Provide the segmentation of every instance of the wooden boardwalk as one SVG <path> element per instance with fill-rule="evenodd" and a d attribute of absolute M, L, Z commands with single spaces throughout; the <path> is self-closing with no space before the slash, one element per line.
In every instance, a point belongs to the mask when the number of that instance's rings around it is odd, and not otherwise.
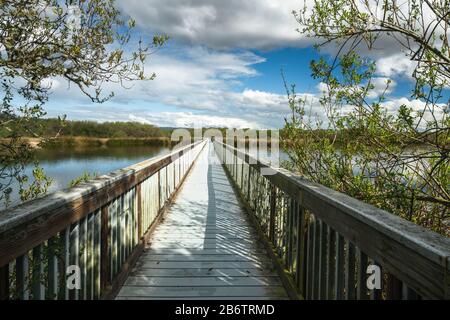
<path fill-rule="evenodd" d="M 117 299 L 287 299 L 287 294 L 255 231 L 248 220 L 241 205 L 236 196 L 224 171 L 212 149 L 212 145 L 207 145 L 194 166 L 165 217 L 164 221 L 157 226 L 146 249 L 118 294 Z"/>

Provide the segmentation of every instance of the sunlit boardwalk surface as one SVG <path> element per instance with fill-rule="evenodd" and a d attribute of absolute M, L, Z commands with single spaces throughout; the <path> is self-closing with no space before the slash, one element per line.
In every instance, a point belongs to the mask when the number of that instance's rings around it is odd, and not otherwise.
<path fill-rule="evenodd" d="M 287 299 L 286 292 L 274 268 L 235 194 L 225 173 L 210 145 L 205 147 L 174 201 L 163 222 L 156 227 L 148 247 L 139 259 L 116 299 Z"/>

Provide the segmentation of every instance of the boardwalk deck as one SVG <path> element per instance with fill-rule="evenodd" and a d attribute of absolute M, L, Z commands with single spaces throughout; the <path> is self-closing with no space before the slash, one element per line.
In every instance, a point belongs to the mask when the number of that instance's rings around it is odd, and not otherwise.
<path fill-rule="evenodd" d="M 118 294 L 117 299 L 287 299 L 287 294 L 255 231 L 248 220 L 241 205 L 238 200 L 222 167 L 210 146 L 206 146 L 178 194 L 165 219 L 155 230 L 148 246 Z"/>

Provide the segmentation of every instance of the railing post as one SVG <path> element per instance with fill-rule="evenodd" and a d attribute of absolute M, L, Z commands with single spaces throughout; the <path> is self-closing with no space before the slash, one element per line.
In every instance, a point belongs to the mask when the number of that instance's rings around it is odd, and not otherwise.
<path fill-rule="evenodd" d="M 298 286 L 303 297 L 306 298 L 306 273 L 307 265 L 306 254 L 307 236 L 305 228 L 306 228 L 306 217 L 304 209 L 297 203 L 297 207 L 296 214 L 298 214 L 297 246 L 297 268 L 296 273 L 297 271 Z"/>
<path fill-rule="evenodd" d="M 9 264 L 4 265 L 6 266 L 0 267 L 0 300 L 9 300 Z"/>
<path fill-rule="evenodd" d="M 269 238 L 273 243 L 275 236 L 275 225 L 276 205 L 276 197 L 277 191 L 276 193 L 276 189 L 272 184 L 270 192 L 270 208 L 269 227 Z"/>
<path fill-rule="evenodd" d="M 247 180 L 247 201 L 250 205 L 251 188 L 251 178 L 252 168 L 249 163 L 248 165 L 249 169 L 249 170 L 247 178 L 248 182 Z"/>
<path fill-rule="evenodd" d="M 101 275 L 100 279 L 101 283 L 101 292 L 104 293 L 110 283 L 110 272 L 111 266 L 110 262 L 111 262 L 109 253 L 110 245 L 109 241 L 110 231 L 108 213 L 108 207 L 106 204 L 101 210 L 101 251 L 100 255 L 101 265 Z"/>
<path fill-rule="evenodd" d="M 158 191 L 158 195 L 157 200 L 158 198 L 157 214 L 158 214 L 161 208 L 161 194 L 160 173 L 161 172 L 160 169 L 157 173 L 157 181 Z"/>
<path fill-rule="evenodd" d="M 139 242 L 143 234 L 142 217 L 142 200 L 141 183 L 140 183 L 136 186 L 137 204 L 137 226 L 138 238 L 138 242 Z"/>
<path fill-rule="evenodd" d="M 387 273 L 387 278 L 386 299 L 389 300 L 401 300 L 402 298 L 402 282 L 390 273 Z"/>

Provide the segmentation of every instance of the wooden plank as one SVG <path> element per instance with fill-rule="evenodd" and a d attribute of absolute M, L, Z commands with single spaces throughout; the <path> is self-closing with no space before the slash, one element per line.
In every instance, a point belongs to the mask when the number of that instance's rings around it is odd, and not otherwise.
<path fill-rule="evenodd" d="M 58 239 L 55 237 L 48 240 L 48 251 L 47 262 L 48 266 L 47 285 L 48 295 L 47 293 L 47 298 L 53 300 L 57 299 L 58 295 L 59 283 L 58 278 L 59 280 L 58 267 L 58 258 L 56 254 L 58 247 Z"/>
<path fill-rule="evenodd" d="M 130 276 L 125 283 L 125 286 L 133 286 L 156 287 L 160 286 L 167 287 L 171 286 L 178 287 L 193 287 L 204 286 L 208 287 L 233 286 L 280 286 L 281 282 L 278 277 L 252 277 L 248 276 L 236 277 L 222 277 L 218 276 L 214 277 L 191 277 L 175 278 L 140 276 Z"/>
<path fill-rule="evenodd" d="M 102 236 L 106 236 L 106 241 L 108 241 L 109 237 L 108 235 L 102 235 L 102 229 L 101 227 L 102 223 L 103 211 L 101 210 L 95 213 L 94 232 L 94 284 L 94 299 L 99 299 L 101 295 L 102 285 L 102 269 L 102 263 L 109 261 L 111 260 L 106 256 L 105 261 L 103 261 L 101 257 L 102 251 Z M 106 248 L 103 248 L 105 254 L 110 253 L 106 245 Z M 103 277 L 109 278 L 107 271 Z"/>
<path fill-rule="evenodd" d="M 21 300 L 29 300 L 29 263 L 28 254 L 24 254 L 26 255 L 21 256 L 16 259 L 16 284 L 17 298 Z"/>
<path fill-rule="evenodd" d="M 313 252 L 313 260 L 312 273 L 313 271 L 312 278 L 312 299 L 319 299 L 320 271 L 319 267 L 320 255 L 321 240 L 320 233 L 320 221 L 315 217 L 314 224 L 314 229 Z"/>
<path fill-rule="evenodd" d="M 335 292 L 334 296 L 336 300 L 342 300 L 344 296 L 344 246 L 345 244 L 343 236 L 342 236 L 336 232 L 336 246 L 335 281 L 335 287 L 334 285 Z"/>
<path fill-rule="evenodd" d="M 307 237 L 308 235 L 307 248 L 307 259 L 306 290 L 306 299 L 313 299 L 313 276 L 314 270 L 313 272 L 314 252 L 313 250 L 314 246 L 314 232 L 315 230 L 311 215 L 309 215 L 308 228 Z"/>
<path fill-rule="evenodd" d="M 273 296 L 286 297 L 285 289 L 281 286 L 255 286 L 251 287 L 245 286 L 241 287 L 237 286 L 225 287 L 152 287 L 124 286 L 121 290 L 118 296 L 121 297 L 150 297 L 154 296 L 161 297 L 175 297 L 179 296 L 188 297 L 214 297 L 221 296 L 219 297 L 248 296 Z"/>
<path fill-rule="evenodd" d="M 235 245 L 241 247 L 250 246 L 254 245 L 252 239 L 227 239 L 226 243 L 219 243 L 218 238 L 198 239 L 186 239 L 181 243 L 175 239 L 169 239 L 157 238 L 150 241 L 151 245 L 160 243 L 168 246 L 173 245 L 189 245 L 193 247 L 200 245 L 216 245 L 217 247 L 224 246 L 231 246 Z"/>
<path fill-rule="evenodd" d="M 33 264 L 32 277 L 32 295 L 34 300 L 41 300 L 45 299 L 44 275 L 43 251 L 44 249 L 42 244 L 32 249 Z"/>
<path fill-rule="evenodd" d="M 274 244 L 275 238 L 275 221 L 277 201 L 277 191 L 275 187 L 270 188 L 270 205 L 269 226 L 269 238 Z"/>
<path fill-rule="evenodd" d="M 220 300 L 237 300 L 242 301 L 249 300 L 247 301 L 254 300 L 259 300 L 263 301 L 268 300 L 288 300 L 288 297 L 270 296 L 260 296 L 256 297 L 248 296 L 219 296 L 215 297 L 207 296 L 202 297 L 198 296 L 190 297 L 164 297 L 157 296 L 153 297 L 117 297 L 116 300 L 181 300 Z"/>
<path fill-rule="evenodd" d="M 142 204 L 142 197 L 141 184 L 138 184 L 136 187 L 137 201 L 137 222 L 138 236 L 139 240 L 142 236 L 144 232 L 143 231 L 143 224 L 142 219 L 143 221 Z"/>
<path fill-rule="evenodd" d="M 252 236 L 238 236 L 223 234 L 206 234 L 193 236 L 185 235 L 180 235 L 179 237 L 176 235 L 170 235 L 166 234 L 162 235 L 158 234 L 159 235 L 154 237 L 150 240 L 153 242 L 160 241 L 168 241 L 168 242 L 186 239 L 192 242 L 195 241 L 204 241 L 211 240 L 218 241 L 216 240 L 223 241 L 228 241 L 230 240 L 239 242 L 240 241 L 250 242 L 255 238 Z"/>
<path fill-rule="evenodd" d="M 355 248 L 353 243 L 347 240 L 346 243 L 346 248 L 345 271 L 345 296 L 346 300 L 355 300 Z"/>
<path fill-rule="evenodd" d="M 101 230 L 100 249 L 100 270 L 101 268 L 100 280 L 101 284 L 100 285 L 102 293 L 106 289 L 110 283 L 111 274 L 110 273 L 111 267 L 110 246 L 110 242 L 109 244 L 111 231 L 109 224 L 109 217 L 108 206 L 104 206 L 101 210 L 101 227 L 100 225 Z"/>
<path fill-rule="evenodd" d="M 95 233 L 95 218 L 96 212 L 89 214 L 87 224 L 87 231 L 88 233 L 87 242 L 88 243 L 87 248 L 87 299 L 91 300 L 94 299 L 95 293 L 94 294 L 95 288 L 95 245 L 94 241 Z"/>
<path fill-rule="evenodd" d="M 141 257 L 140 261 L 144 262 L 155 261 L 174 261 L 181 262 L 188 261 L 221 262 L 229 261 L 242 262 L 250 262 L 269 263 L 270 261 L 267 257 L 267 255 L 263 256 L 259 256 L 253 257 L 230 254 L 225 255 L 221 254 L 199 255 L 193 254 L 189 255 L 175 254 L 160 254 L 158 255 L 145 255 Z"/>
<path fill-rule="evenodd" d="M 10 284 L 9 277 L 9 265 L 4 265 L 6 266 L 0 267 L 0 301 L 3 300 L 9 300 L 9 286 L 10 288 L 9 282 Z"/>
<path fill-rule="evenodd" d="M 79 225 L 80 224 L 76 223 L 71 226 L 70 231 L 70 254 L 69 265 L 78 266 L 79 266 Z M 72 300 L 78 300 L 79 298 L 79 289 L 73 288 L 74 289 L 69 289 L 69 299 Z"/>
<path fill-rule="evenodd" d="M 87 300 L 87 229 L 87 217 L 85 217 L 80 220 L 79 227 L 79 265 L 81 273 L 81 281 L 80 300 Z"/>
<path fill-rule="evenodd" d="M 357 272 L 357 279 L 358 277 L 357 284 L 357 299 L 360 300 L 364 300 L 368 299 L 367 279 L 367 274 L 366 272 L 368 264 L 368 258 L 366 254 L 362 252 L 358 247 L 357 250 L 357 261 L 358 265 Z"/>
<path fill-rule="evenodd" d="M 405 300 L 417 300 L 419 297 L 416 292 L 409 287 L 405 284 L 403 284 L 402 291 L 402 299 Z"/>
<path fill-rule="evenodd" d="M 182 243 L 173 241 L 169 242 L 153 242 L 149 243 L 153 249 L 215 249 L 220 249 L 243 250 L 253 250 L 251 249 L 259 250 L 262 248 L 260 244 L 255 244 L 250 242 L 246 243 L 233 242 L 221 243 L 214 241 L 210 241 L 214 239 L 210 239 L 208 240 L 191 242 L 193 241 L 185 241 Z"/>
<path fill-rule="evenodd" d="M 202 261 L 199 262 L 195 261 L 181 261 L 177 262 L 163 261 L 142 261 L 141 268 L 203 268 L 240 268 L 244 269 L 249 268 L 263 268 L 265 267 L 270 268 L 271 266 L 263 263 L 255 262 L 244 262 L 238 261 L 236 262 L 232 261 L 228 262 Z"/>
<path fill-rule="evenodd" d="M 61 290 L 59 291 L 58 300 L 67 300 L 70 298 L 66 280 L 66 275 L 67 269 L 70 264 L 70 227 L 60 232 L 62 253 L 60 269 L 60 285 Z"/>
<path fill-rule="evenodd" d="M 233 269 L 211 268 L 197 268 L 181 269 L 177 268 L 171 269 L 144 269 L 139 267 L 132 271 L 131 275 L 134 276 L 165 277 L 172 278 L 197 277 L 216 277 L 220 276 L 227 277 L 246 277 L 250 276 L 265 277 L 273 277 L 278 278 L 278 275 L 271 270 L 266 270 L 258 268 Z"/>
<path fill-rule="evenodd" d="M 190 255 L 234 255 L 246 257 L 255 258 L 261 255 L 265 257 L 267 256 L 267 254 L 262 247 L 260 249 L 256 247 L 252 248 L 245 249 L 239 248 L 231 248 L 220 248 L 206 249 L 202 248 L 196 249 L 174 248 L 170 249 L 170 248 L 157 249 L 155 248 L 147 249 L 142 256 L 157 255 L 177 254 Z"/>
<path fill-rule="evenodd" d="M 327 271 L 328 267 L 327 260 L 328 255 L 327 253 L 328 231 L 328 226 L 322 221 L 320 221 L 320 237 L 319 270 L 319 290 L 318 299 L 326 299 L 327 295 L 327 279 L 328 275 Z"/>
<path fill-rule="evenodd" d="M 397 279 L 392 275 L 389 273 L 387 273 L 387 278 L 386 299 L 389 300 L 401 300 L 402 298 L 402 282 Z"/>
<path fill-rule="evenodd" d="M 328 243 L 327 266 L 327 276 L 326 293 L 327 291 L 326 299 L 331 300 L 335 298 L 335 290 L 334 288 L 335 284 L 336 270 L 335 272 L 336 264 L 336 232 L 328 225 L 328 240 L 327 238 Z"/>

